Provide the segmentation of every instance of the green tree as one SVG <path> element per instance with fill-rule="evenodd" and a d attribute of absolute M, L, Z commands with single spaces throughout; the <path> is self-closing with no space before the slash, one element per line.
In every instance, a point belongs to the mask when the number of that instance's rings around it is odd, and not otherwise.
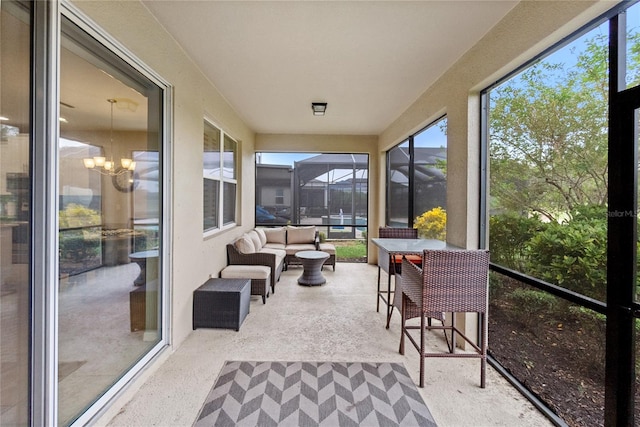
<path fill-rule="evenodd" d="M 605 205 L 607 198 L 607 173 L 608 169 L 607 148 L 607 48 L 605 36 L 598 35 L 586 41 L 586 48 L 579 54 L 573 66 L 547 61 L 540 62 L 491 92 L 490 125 L 491 186 L 494 208 L 505 209 L 512 212 L 535 213 L 553 220 L 581 205 Z"/>

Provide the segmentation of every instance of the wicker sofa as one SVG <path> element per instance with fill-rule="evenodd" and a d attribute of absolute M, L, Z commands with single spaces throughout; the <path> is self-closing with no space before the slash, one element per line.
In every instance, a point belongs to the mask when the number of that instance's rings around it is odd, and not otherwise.
<path fill-rule="evenodd" d="M 270 268 L 270 275 L 269 279 L 272 293 L 275 293 L 275 285 L 280 278 L 281 273 L 285 265 L 285 260 L 286 252 L 283 250 L 259 246 L 257 249 L 256 246 L 261 242 L 260 237 L 256 231 L 252 230 L 252 232 L 246 233 L 238 238 L 233 242 L 227 245 L 227 259 L 228 265 L 241 266 L 266 266 Z"/>
<path fill-rule="evenodd" d="M 301 264 L 295 254 L 300 251 L 307 250 L 320 250 L 330 254 L 324 265 L 331 265 L 335 272 L 335 246 L 328 243 L 320 243 L 319 234 L 315 226 L 305 226 L 301 227 L 285 226 L 287 227 L 263 228 L 257 228 L 244 234 L 231 243 L 227 245 L 228 265 L 264 265 L 271 268 L 270 281 L 272 293 L 275 293 L 275 284 L 279 280 L 281 272 L 289 265 Z"/>
<path fill-rule="evenodd" d="M 332 265 L 334 272 L 336 260 L 335 253 L 335 246 L 329 243 L 320 243 L 319 233 L 315 226 L 310 226 L 289 226 L 272 228 L 256 229 L 259 234 L 261 229 L 265 234 L 266 238 L 266 242 L 263 246 L 268 248 L 284 250 L 286 252 L 285 261 L 285 268 L 291 265 L 301 264 L 300 260 L 296 257 L 296 253 L 300 251 L 313 250 L 323 251 L 329 253 L 329 258 L 325 261 L 324 265 Z"/>

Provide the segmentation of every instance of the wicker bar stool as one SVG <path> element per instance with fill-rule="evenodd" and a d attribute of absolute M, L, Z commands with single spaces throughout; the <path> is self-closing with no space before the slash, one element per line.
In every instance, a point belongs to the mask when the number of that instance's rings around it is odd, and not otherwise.
<path fill-rule="evenodd" d="M 380 254 L 378 258 L 377 298 L 377 305 L 376 309 L 379 313 L 380 303 L 381 299 L 387 307 L 387 319 L 390 318 L 392 307 L 392 295 L 394 292 L 391 288 L 391 276 L 401 273 L 401 260 L 402 256 L 391 254 Z M 413 239 L 418 239 L 418 230 L 413 228 L 405 228 L 379 227 L 379 232 L 378 234 L 380 238 Z M 388 278 L 386 290 L 381 290 L 381 269 L 387 273 Z M 387 328 L 390 326 L 387 321 Z"/>
<path fill-rule="evenodd" d="M 422 268 L 403 258 L 402 263 L 402 323 L 400 347 L 400 353 L 404 355 L 404 340 L 406 335 L 420 355 L 420 387 L 424 387 L 424 358 L 429 357 L 457 357 L 481 359 L 481 373 L 480 386 L 485 389 L 486 381 L 486 362 L 488 331 L 487 317 L 488 305 L 489 250 L 424 250 Z M 480 343 L 476 344 L 456 327 L 455 313 L 478 313 L 480 317 Z M 450 353 L 427 353 L 425 349 L 425 333 L 429 330 L 442 330 L 451 332 L 451 343 L 447 342 Z M 425 319 L 435 318 L 444 313 L 452 313 L 451 325 L 433 325 L 425 323 Z M 456 353 L 455 336 L 461 336 L 475 352 Z M 416 316 L 420 318 L 420 326 L 407 326 L 405 320 Z M 413 329 L 420 329 L 419 343 L 408 331 Z"/>

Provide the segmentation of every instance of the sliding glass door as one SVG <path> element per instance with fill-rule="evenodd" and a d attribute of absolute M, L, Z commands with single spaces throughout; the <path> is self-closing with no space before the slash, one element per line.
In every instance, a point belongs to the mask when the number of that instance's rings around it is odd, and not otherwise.
<path fill-rule="evenodd" d="M 62 426 L 71 423 L 99 399 L 162 339 L 161 316 L 162 172 L 162 92 L 161 88 L 70 20 L 63 18 L 60 57 L 60 122 L 58 191 L 59 265 L 58 302 L 58 420 Z"/>
<path fill-rule="evenodd" d="M 30 321 L 31 287 L 30 272 L 31 164 L 30 157 L 31 147 L 30 94 L 31 10 L 28 4 L 3 0 L 0 4 L 0 61 L 2 68 L 0 75 L 0 425 L 27 425 L 29 421 L 29 409 Z"/>

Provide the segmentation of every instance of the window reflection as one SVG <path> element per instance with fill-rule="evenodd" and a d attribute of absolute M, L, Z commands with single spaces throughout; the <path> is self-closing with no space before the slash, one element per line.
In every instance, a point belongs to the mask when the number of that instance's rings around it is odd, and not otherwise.
<path fill-rule="evenodd" d="M 0 112 L 0 425 L 29 425 L 29 372 L 30 356 L 29 352 L 30 334 L 29 328 L 30 302 L 29 260 L 31 207 L 30 202 L 30 108 L 30 10 L 15 2 L 1 1 L 0 6 Z"/>
<path fill-rule="evenodd" d="M 69 21 L 64 18 L 61 54 L 61 112 L 59 154 L 59 286 L 58 349 L 59 421 L 61 425 L 70 424 L 107 391 L 146 353 L 161 339 L 160 311 L 161 181 L 159 127 L 160 89 Z M 133 166 L 125 168 L 120 159 L 129 159 Z"/>

